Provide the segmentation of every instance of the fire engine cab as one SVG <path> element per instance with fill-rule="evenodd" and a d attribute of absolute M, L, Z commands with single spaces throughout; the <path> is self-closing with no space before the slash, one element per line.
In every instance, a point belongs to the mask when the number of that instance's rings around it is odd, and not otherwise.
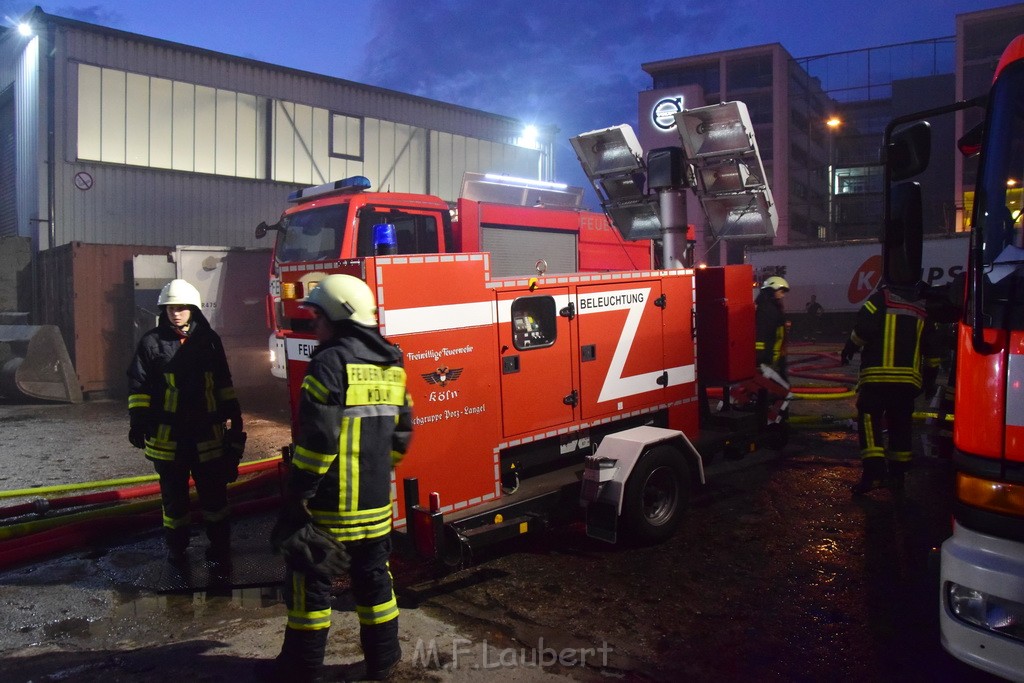
<path fill-rule="evenodd" d="M 414 412 L 414 434 L 410 451 L 394 473 L 394 526 L 422 555 L 460 564 L 476 549 L 585 511 L 588 534 L 607 541 L 659 542 L 676 530 L 693 488 L 704 482 L 704 457 L 717 450 L 751 451 L 765 434 L 763 410 L 709 410 L 705 392 L 710 383 L 727 389 L 754 376 L 752 272 L 748 265 L 693 269 L 679 205 L 655 211 L 645 193 L 637 211 L 601 194 L 602 202 L 616 229 L 574 207 L 538 209 L 460 198 L 455 221 L 442 200 L 426 196 L 367 192 L 367 179 L 353 179 L 300 192 L 276 226 L 260 225 L 256 232 L 279 231 L 270 281 L 269 310 L 294 405 L 315 340 L 303 298 L 329 273 L 347 273 L 364 279 L 376 294 L 380 332 L 402 350 Z M 574 144 L 600 148 L 604 137 L 624 136 L 635 171 L 646 172 L 643 154 L 625 126 L 575 137 Z M 683 178 L 696 183 L 684 157 L 676 154 L 669 174 L 676 186 L 658 182 L 669 203 L 681 201 Z M 757 151 L 744 106 L 738 148 L 718 153 L 721 163 L 750 163 L 740 156 Z M 751 190 L 748 171 L 733 203 L 767 206 L 763 184 Z M 526 253 L 531 266 L 510 274 L 507 255 L 493 249 L 505 243 Z M 649 237 L 661 241 L 663 270 L 652 269 Z M 714 125 L 722 109 L 689 112 Z M 592 177 L 599 192 L 611 181 L 606 168 Z M 519 191 L 542 199 L 549 187 Z M 616 269 L 597 269 L 614 260 Z M 643 214 L 639 232 L 634 217 Z"/>
<path fill-rule="evenodd" d="M 913 282 L 920 271 L 922 234 L 920 187 L 908 180 L 927 168 L 931 141 L 927 119 L 973 107 L 985 108 L 984 121 L 961 138 L 958 146 L 965 155 L 978 155 L 969 250 L 964 256 L 966 278 L 955 280 L 950 292 L 932 291 L 930 316 L 946 317 L 957 326 L 955 360 L 948 385 L 955 397 L 952 460 L 954 471 L 952 535 L 941 546 L 938 608 L 942 644 L 953 656 L 982 670 L 1012 680 L 1024 680 L 1024 242 L 1021 225 L 1024 206 L 1020 180 L 1024 177 L 1024 35 L 1010 42 L 996 68 L 988 95 L 893 119 L 884 136 L 886 227 L 883 268 L 889 281 Z"/>

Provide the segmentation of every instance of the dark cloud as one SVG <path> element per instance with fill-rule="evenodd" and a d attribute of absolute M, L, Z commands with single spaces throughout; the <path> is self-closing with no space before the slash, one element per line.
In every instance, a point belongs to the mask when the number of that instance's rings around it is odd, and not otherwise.
<path fill-rule="evenodd" d="M 125 21 L 122 14 L 103 5 L 98 4 L 83 6 L 70 6 L 42 7 L 43 11 L 50 14 L 85 22 L 119 28 Z M 30 12 L 37 5 L 33 2 L 0 0 L 0 14 L 8 24 L 12 24 Z"/>
<path fill-rule="evenodd" d="M 63 6 L 55 7 L 51 10 L 43 10 L 52 14 L 84 22 L 117 28 L 122 28 L 126 20 L 122 14 L 103 5 L 98 4 L 86 6 Z"/>
<path fill-rule="evenodd" d="M 482 3 L 471 0 L 447 0 L 425 3 L 420 0 L 380 0 L 374 4 L 375 36 L 371 41 L 358 79 L 364 82 L 559 128 L 557 175 L 576 184 L 583 182 L 567 139 L 580 132 L 622 123 L 635 123 L 637 92 L 650 86 L 650 78 L 640 69 L 643 62 L 705 50 L 698 46 L 717 32 L 721 23 L 710 9 L 686 7 L 689 3 L 655 1 L 636 6 L 635 11 L 605 10 L 604 3 L 561 0 L 528 3 L 521 0 L 492 0 Z"/>

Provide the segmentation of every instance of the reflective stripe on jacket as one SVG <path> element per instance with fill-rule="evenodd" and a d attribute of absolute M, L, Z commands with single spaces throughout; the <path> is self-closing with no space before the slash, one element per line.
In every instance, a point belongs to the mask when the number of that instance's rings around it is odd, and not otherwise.
<path fill-rule="evenodd" d="M 877 383 L 908 384 L 920 389 L 922 383 L 921 365 L 937 366 L 939 360 L 930 326 L 926 325 L 926 314 L 923 300 L 900 295 L 886 288 L 872 294 L 860 309 L 850 339 L 861 348 L 861 366 L 859 380 L 861 384 Z"/>
<path fill-rule="evenodd" d="M 201 313 L 193 310 L 192 332 L 184 341 L 162 313 L 159 325 L 145 334 L 140 341 L 128 370 L 129 388 L 128 408 L 132 426 L 145 426 L 148 435 L 144 452 L 149 460 L 172 461 L 178 455 L 183 443 L 194 446 L 201 462 L 217 458 L 222 454 L 223 421 L 239 414 L 240 410 L 222 342 Z"/>
<path fill-rule="evenodd" d="M 392 519 L 391 470 L 406 451 L 411 433 L 411 401 L 406 388 L 406 376 L 400 351 L 386 342 L 376 331 L 352 324 L 349 335 L 320 345 L 311 360 L 300 391 L 299 426 L 289 479 L 289 494 L 306 498 L 314 521 L 342 542 L 380 537 L 390 532 Z"/>

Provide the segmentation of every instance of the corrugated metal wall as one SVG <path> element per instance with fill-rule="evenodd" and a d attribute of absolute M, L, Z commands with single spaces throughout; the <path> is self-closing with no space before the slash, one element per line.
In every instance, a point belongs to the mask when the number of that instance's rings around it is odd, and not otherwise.
<path fill-rule="evenodd" d="M 376 188 L 432 192 L 452 201 L 458 194 L 461 178 L 448 177 L 453 167 L 481 171 L 480 162 L 506 163 L 510 155 L 453 154 L 444 146 L 453 134 L 507 144 L 520 133 L 518 121 L 359 84 L 232 58 L 206 51 L 150 40 L 133 40 L 128 34 L 60 25 L 57 30 L 56 92 L 58 157 L 55 183 L 57 216 L 53 229 L 56 245 L 77 241 L 118 244 L 200 244 L 253 247 L 269 246 L 253 237 L 254 226 L 262 220 L 275 220 L 285 206 L 285 198 L 297 185 L 77 160 L 77 66 L 79 62 L 321 107 L 347 114 L 384 120 L 366 122 L 364 162 L 354 163 L 331 158 L 330 171 L 359 172 L 370 177 Z M 439 154 L 427 147 L 438 142 L 436 135 L 425 139 L 417 130 L 443 131 Z M 520 175 L 529 162 L 520 161 L 502 171 Z M 524 150 L 530 159 L 536 160 L 536 151 Z M 492 147 L 474 140 L 468 146 Z M 86 182 L 75 185 L 76 174 Z"/>

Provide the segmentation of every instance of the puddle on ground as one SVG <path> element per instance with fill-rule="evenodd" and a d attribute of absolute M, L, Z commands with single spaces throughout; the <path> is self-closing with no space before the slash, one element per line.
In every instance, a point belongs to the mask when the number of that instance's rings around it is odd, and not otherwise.
<path fill-rule="evenodd" d="M 104 614 L 93 617 L 74 617 L 45 624 L 41 629 L 43 641 L 75 639 L 107 641 L 129 639 L 144 639 L 145 631 L 157 631 L 163 633 L 187 631 L 192 627 L 240 618 L 239 610 L 251 611 L 265 609 L 284 604 L 281 587 L 252 587 L 252 588 L 213 590 L 183 594 L 158 594 L 123 591 L 115 593 L 113 602 Z"/>

